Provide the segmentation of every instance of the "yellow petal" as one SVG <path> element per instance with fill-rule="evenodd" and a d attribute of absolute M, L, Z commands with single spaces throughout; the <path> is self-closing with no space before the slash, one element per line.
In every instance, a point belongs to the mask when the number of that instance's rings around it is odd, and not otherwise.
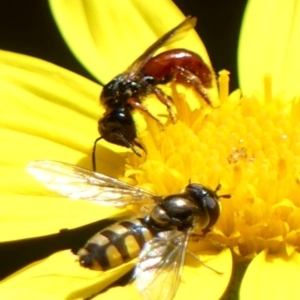
<path fill-rule="evenodd" d="M 134 267 L 134 260 L 129 263 L 121 265 L 121 266 L 105 272 L 92 271 L 81 267 L 77 261 L 77 257 L 68 250 L 58 252 L 43 260 L 33 263 L 2 281 L 0 285 L 1 299 L 85 299 L 90 296 L 96 294 L 125 274 Z"/>
<path fill-rule="evenodd" d="M 208 253 L 204 251 L 197 253 L 202 262 L 206 263 L 210 267 L 214 269 L 214 271 L 204 266 L 188 254 L 187 254 L 185 266 L 184 265 L 181 281 L 179 287 L 174 299 L 200 299 L 206 300 L 221 299 L 222 296 L 227 287 L 230 280 L 232 265 L 232 259 L 230 249 L 225 249 L 219 253 L 215 252 Z M 106 292 L 96 297 L 95 299 L 113 299 L 117 298 L 128 299 L 141 299 L 141 296 L 137 292 L 135 284 L 124 287 L 117 287 L 110 289 Z M 160 288 L 164 288 L 163 283 Z"/>
<path fill-rule="evenodd" d="M 240 291 L 240 300 L 261 300 L 270 299 L 274 300 L 291 299 L 300 299 L 299 273 L 300 271 L 300 254 L 296 252 L 288 258 L 281 257 L 277 257 L 270 255 L 268 255 L 264 252 L 262 252 L 252 260 L 248 268 L 243 279 Z"/>
<path fill-rule="evenodd" d="M 130 262 L 108 271 L 104 272 L 93 271 L 80 267 L 77 261 L 77 257 L 68 250 L 58 252 L 43 260 L 34 263 L 20 270 L 3 281 L 0 286 L 0 293 L 3 299 L 43 299 L 48 296 L 48 299 L 80 299 L 89 297 L 98 293 L 122 276 L 135 266 L 136 260 Z M 187 255 L 186 262 L 183 271 L 183 276 L 175 299 L 183 299 L 188 296 L 191 299 L 220 299 L 227 287 L 231 274 L 232 257 L 229 249 L 225 249 L 221 252 L 207 251 L 201 251 L 197 253 L 203 262 L 214 270 L 208 268 L 204 266 L 191 256 Z M 134 284 L 121 288 L 113 288 L 95 298 L 106 299 L 112 295 L 121 297 L 123 299 L 141 299 Z"/>
<path fill-rule="evenodd" d="M 46 152 L 49 159 L 80 160 L 90 154 L 93 142 L 97 135 L 97 119 L 101 113 L 97 101 L 101 88 L 96 84 L 84 78 L 57 66 L 34 58 L 9 52 L 0 51 L 0 73 L 1 95 L 2 100 L 0 126 L 2 132 L 1 137 L 7 141 L 6 145 L 1 144 L 2 150 L 7 152 L 0 159 L 7 164 L 18 165 L 20 161 L 27 162 L 31 159 L 45 158 Z M 19 137 L 14 136 L 17 132 L 21 133 Z"/>
<path fill-rule="evenodd" d="M 263 91 L 262 79 L 267 72 L 272 76 L 274 84 L 273 90 L 275 94 L 284 91 L 287 97 L 298 95 L 300 91 L 299 84 L 298 75 L 300 71 L 300 60 L 299 56 L 300 50 L 299 36 L 300 28 L 300 6 L 297 0 L 289 1 L 274 1 L 270 0 L 266 1 L 254 0 L 250 0 L 248 4 L 245 14 L 242 27 L 239 45 L 239 75 L 240 85 L 243 91 L 247 93 L 252 93 L 256 90 Z"/>
<path fill-rule="evenodd" d="M 232 269 L 232 259 L 230 249 L 225 249 L 219 253 L 215 252 L 208 253 L 204 251 L 197 253 L 202 262 L 206 263 L 210 267 L 214 269 L 214 270 L 209 269 L 197 262 L 194 258 L 187 254 L 186 263 L 184 267 L 181 281 L 177 292 L 174 299 L 191 299 L 189 300 L 197 299 L 210 300 L 221 299 L 229 283 Z M 124 287 L 118 287 L 112 288 L 103 294 L 98 295 L 95 299 L 113 299 L 117 298 L 128 299 L 141 299 L 141 298 L 134 283 Z M 162 287 L 163 289 L 163 282 Z"/>
<path fill-rule="evenodd" d="M 184 268 L 181 282 L 177 293 L 175 299 L 221 299 L 222 296 L 227 288 L 231 277 L 232 267 L 232 260 L 231 251 L 227 248 L 218 253 L 213 251 L 210 252 L 204 251 L 197 253 L 200 260 L 214 270 L 212 270 L 196 262 L 195 259 L 187 254 L 185 267 Z"/>
<path fill-rule="evenodd" d="M 92 74 L 102 82 L 106 83 L 119 73 L 123 72 L 131 63 L 162 35 L 177 25 L 184 19 L 183 15 L 173 2 L 169 0 L 142 1 L 138 0 L 123 1 L 121 6 L 118 0 L 107 0 L 103 1 L 91 0 L 87 1 L 79 0 L 72 1 L 64 0 L 59 1 L 49 0 L 49 3 L 56 22 L 66 42 L 76 57 L 89 71 Z M 205 61 L 209 62 L 208 56 L 202 43 L 195 31 L 191 31 L 188 35 L 181 40 L 172 44 L 172 48 L 177 47 L 181 47 L 189 49 L 196 52 L 202 56 Z"/>
<path fill-rule="evenodd" d="M 0 128 L 1 143 L 0 148 L 0 236 L 1 241 L 25 238 L 59 232 L 63 228 L 74 228 L 106 217 L 117 210 L 113 209 L 104 209 L 89 203 L 76 203 L 70 200 L 59 197 L 48 191 L 26 172 L 26 166 L 30 161 L 40 159 L 49 159 L 58 160 L 80 165 L 86 168 L 91 168 L 91 154 L 94 140 L 98 136 L 97 129 L 97 120 L 101 112 L 98 103 L 98 98 L 100 91 L 100 86 L 80 76 L 49 63 L 30 57 L 0 50 L 0 87 L 1 91 Z M 99 142 L 99 166 L 103 172 L 115 177 L 123 161 L 120 156 L 102 147 Z"/>
<path fill-rule="evenodd" d="M 95 297 L 93 300 L 108 300 L 120 298 L 123 300 L 129 300 L 134 299 L 139 300 L 142 298 L 141 297 L 134 283 L 133 283 L 123 287 L 120 286 L 112 288 L 107 291 L 106 292 Z"/>
<path fill-rule="evenodd" d="M 0 238 L 1 242 L 9 241 L 40 236 L 56 233 L 63 229 L 71 229 L 91 223 L 106 218 L 123 216 L 126 212 L 115 208 L 103 207 L 84 201 L 76 201 L 61 197 L 40 196 L 28 195 L 3 195 L 1 192 L 1 198 L 0 203 L 1 207 L 0 218 Z M 43 192 L 40 188 L 39 190 L 43 195 Z"/>

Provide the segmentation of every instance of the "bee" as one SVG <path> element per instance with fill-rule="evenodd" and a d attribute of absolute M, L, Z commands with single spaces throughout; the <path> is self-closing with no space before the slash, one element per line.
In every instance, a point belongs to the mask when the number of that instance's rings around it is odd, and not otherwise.
<path fill-rule="evenodd" d="M 145 151 L 142 145 L 136 140 L 137 136 L 135 124 L 131 113 L 134 108 L 141 111 L 160 123 L 160 121 L 142 104 L 142 100 L 149 94 L 154 94 L 166 107 L 173 122 L 175 123 L 176 117 L 172 108 L 172 98 L 164 93 L 157 85 L 162 84 L 166 84 L 172 81 L 195 89 L 210 106 L 212 101 L 208 98 L 207 89 L 212 87 L 213 80 L 215 76 L 213 71 L 203 60 L 199 55 L 186 49 L 172 49 L 153 56 L 156 51 L 167 43 L 173 42 L 179 35 L 187 32 L 191 29 L 195 27 L 197 18 L 188 16 L 184 21 L 164 35 L 153 44 L 127 68 L 125 72 L 116 76 L 104 86 L 100 96 L 100 103 L 104 106 L 106 110 L 103 117 L 98 121 L 98 130 L 101 136 L 95 140 L 93 151 L 93 160 L 94 160 L 96 144 L 101 138 L 109 142 L 132 149 L 135 154 L 141 156 L 139 148 Z"/>
<path fill-rule="evenodd" d="M 220 186 L 214 191 L 197 183 L 189 183 L 181 193 L 171 195 L 163 197 L 104 175 L 81 168 L 77 166 L 61 162 L 45 160 L 31 162 L 27 168 L 28 172 L 50 189 L 70 198 L 77 199 L 83 199 L 103 205 L 119 207 L 146 202 L 151 204 L 148 211 L 144 212 L 141 216 L 119 221 L 103 229 L 88 240 L 86 244 L 78 252 L 80 266 L 96 270 L 107 270 L 118 266 L 128 261 L 138 257 L 134 275 L 138 289 L 144 299 L 160 299 L 163 294 L 165 299 L 172 299 L 176 293 L 179 285 L 187 247 L 188 239 L 195 226 L 199 226 L 204 232 L 209 231 L 218 220 L 220 213 L 219 197 L 231 197 L 227 195 L 217 196 Z"/>

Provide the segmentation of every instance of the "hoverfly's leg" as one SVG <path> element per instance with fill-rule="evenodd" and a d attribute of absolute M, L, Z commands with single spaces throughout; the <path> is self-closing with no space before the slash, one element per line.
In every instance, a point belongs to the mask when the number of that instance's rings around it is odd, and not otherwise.
<path fill-rule="evenodd" d="M 160 101 L 161 102 L 166 106 L 173 124 L 175 124 L 177 120 L 176 116 L 172 108 L 173 99 L 165 94 L 160 88 L 156 87 L 154 87 L 153 91 L 156 96 Z"/>
<path fill-rule="evenodd" d="M 159 119 L 154 116 L 149 110 L 134 98 L 129 98 L 128 100 L 127 98 L 127 103 L 133 108 L 138 110 L 146 114 L 156 121 L 161 127 L 163 130 L 164 128 L 164 126 Z"/>
<path fill-rule="evenodd" d="M 200 240 L 204 240 L 206 239 L 205 234 L 206 233 L 199 234 L 195 233 L 191 233 L 189 236 L 190 240 L 192 240 L 194 242 L 199 242 Z"/>
<path fill-rule="evenodd" d="M 205 263 L 197 256 L 193 253 L 189 251 L 187 251 L 187 254 L 191 255 L 194 258 L 205 267 L 217 273 L 217 274 L 221 274 L 220 275 L 224 273 L 222 272 L 221 272 L 209 266 Z"/>
<path fill-rule="evenodd" d="M 189 239 L 193 241 L 194 242 L 198 242 L 202 240 L 207 240 L 207 239 L 215 246 L 221 249 L 225 248 L 226 246 L 226 245 L 218 241 L 217 241 L 210 236 L 208 235 L 207 237 L 207 233 L 212 232 L 210 231 L 212 230 L 208 229 L 204 231 L 203 232 L 202 234 L 192 233 L 190 234 Z"/>
<path fill-rule="evenodd" d="M 212 107 L 213 107 L 212 102 L 208 95 L 207 90 L 202 83 L 199 77 L 198 77 L 194 74 L 188 70 L 182 67 L 176 67 L 177 72 L 174 72 L 174 80 L 177 82 L 182 84 L 186 86 L 192 86 L 202 97 L 206 103 Z"/>
<path fill-rule="evenodd" d="M 208 229 L 207 231 L 203 231 L 203 233 L 202 234 L 192 233 L 190 234 L 189 239 L 193 241 L 194 242 L 198 242 L 202 240 L 207 240 L 207 239 L 215 246 L 221 249 L 225 248 L 226 246 L 225 244 L 218 241 L 217 241 L 210 236 L 206 236 L 207 233 L 211 231 L 211 230 Z"/>

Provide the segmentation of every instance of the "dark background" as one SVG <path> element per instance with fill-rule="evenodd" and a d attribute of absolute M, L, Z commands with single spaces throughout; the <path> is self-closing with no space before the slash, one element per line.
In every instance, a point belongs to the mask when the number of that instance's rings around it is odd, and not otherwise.
<path fill-rule="evenodd" d="M 58 31 L 53 20 L 46 0 L 0 0 L 0 49 L 31 55 L 51 62 L 71 70 L 95 81 L 89 74 L 75 59 L 65 44 Z M 206 46 L 215 70 L 218 71 L 225 68 L 231 72 L 231 90 L 238 88 L 236 64 L 238 35 L 246 0 L 173 0 L 185 14 L 198 17 L 197 30 Z M 0 243 L 0 279 L 31 262 L 45 257 L 58 250 L 71 248 L 75 249 L 84 243 L 91 235 L 102 227 L 102 222 L 74 230 L 64 230 L 60 233 L 45 237 L 7 243 Z"/>
<path fill-rule="evenodd" d="M 49 10 L 47 0 L 0 0 L 0 49 L 8 50 L 34 56 L 49 61 L 73 71 L 91 79 L 95 80 L 76 60 L 65 44 L 56 27 Z M 186 15 L 198 16 L 198 20 L 196 28 L 206 46 L 215 70 L 218 71 L 225 68 L 231 72 L 231 90 L 238 88 L 236 65 L 237 43 L 239 34 L 239 30 L 242 18 L 246 0 L 173 0 Z"/>

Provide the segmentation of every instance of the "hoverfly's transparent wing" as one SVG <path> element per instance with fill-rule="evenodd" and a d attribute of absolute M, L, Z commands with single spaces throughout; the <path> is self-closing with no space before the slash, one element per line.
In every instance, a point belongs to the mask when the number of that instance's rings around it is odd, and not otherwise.
<path fill-rule="evenodd" d="M 139 57 L 135 60 L 131 66 L 127 69 L 125 73 L 127 73 L 129 77 L 131 76 L 135 76 L 135 74 L 141 71 L 141 70 L 147 62 L 154 54 L 159 48 L 168 43 L 169 44 L 181 38 L 182 38 L 181 34 L 186 33 L 191 29 L 195 27 L 197 19 L 194 17 L 188 16 L 184 21 L 164 35 L 153 44 Z"/>
<path fill-rule="evenodd" d="M 48 188 L 64 196 L 74 199 L 84 199 L 95 202 L 102 205 L 107 205 L 121 207 L 140 201 L 152 200 L 158 200 L 160 197 L 144 190 L 130 185 L 113 178 L 106 176 L 102 174 L 90 171 L 71 164 L 48 160 L 42 160 L 38 161 L 34 161 L 29 163 L 27 167 L 28 172 L 41 182 Z"/>
<path fill-rule="evenodd" d="M 152 239 L 147 243 L 145 245 L 139 256 L 139 261 L 136 266 L 135 271 L 135 277 L 138 289 L 144 299 L 149 299 L 153 300 L 160 299 L 167 300 L 172 299 L 176 293 L 180 283 L 182 270 L 184 263 L 188 237 L 188 232 L 172 231 L 168 231 L 157 234 L 159 235 Z"/>

